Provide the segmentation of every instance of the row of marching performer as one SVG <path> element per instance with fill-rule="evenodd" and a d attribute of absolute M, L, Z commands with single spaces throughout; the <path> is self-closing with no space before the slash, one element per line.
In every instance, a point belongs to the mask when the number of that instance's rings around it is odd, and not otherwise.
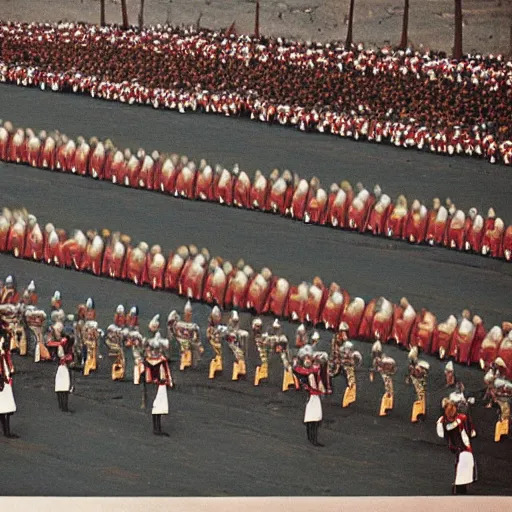
<path fill-rule="evenodd" d="M 512 116 L 507 94 L 510 78 L 510 62 L 500 56 L 468 55 L 465 59 L 453 62 L 437 54 L 390 48 L 366 49 L 362 46 L 346 48 L 342 45 L 272 39 L 257 40 L 252 37 L 184 30 L 178 35 L 176 28 L 146 27 L 143 34 L 102 27 L 100 32 L 93 26 L 66 24 L 22 27 L 11 22 L 0 25 L 4 42 L 0 65 L 0 81 L 26 87 L 88 95 L 94 98 L 175 110 L 181 113 L 196 111 L 234 117 L 245 116 L 258 121 L 296 127 L 302 131 L 312 131 L 448 155 L 462 154 L 485 158 L 491 162 L 512 163 L 512 143 L 507 122 Z M 108 56 L 103 63 L 100 55 Z M 128 67 L 126 62 L 138 62 Z M 179 89 L 169 84 L 179 83 Z"/>
<path fill-rule="evenodd" d="M 332 184 L 328 190 L 322 188 L 319 179 L 314 177 L 308 181 L 287 170 L 281 173 L 276 169 L 266 178 L 258 169 L 252 182 L 247 173 L 235 166 L 231 172 L 220 165 L 212 166 L 202 159 L 199 166 L 185 155 L 166 154 L 153 151 L 150 156 L 142 147 L 135 154 L 129 149 L 119 149 L 109 140 L 102 142 L 95 138 L 86 141 L 82 136 L 75 141 L 62 134 L 41 132 L 36 135 L 31 129 L 15 129 L 9 121 L 0 128 L 0 160 L 27 164 L 36 167 L 87 176 L 134 188 L 157 191 L 177 197 L 216 202 L 225 205 L 270 212 L 312 224 L 324 225 L 406 241 L 410 243 L 444 247 L 510 261 L 512 257 L 512 226 L 507 227 L 491 207 L 485 218 L 473 207 L 466 213 L 458 208 L 447 198 L 445 207 L 436 197 L 430 210 L 417 199 L 410 202 L 401 194 L 395 202 L 376 185 L 371 193 L 359 182 L 354 189 L 348 181 Z"/>
<path fill-rule="evenodd" d="M 204 351 L 201 339 L 201 329 L 192 319 L 192 307 L 189 300 L 185 306 L 182 320 L 176 310 L 167 315 L 167 340 L 161 337 L 159 315 L 155 316 L 148 325 L 150 336 L 145 338 L 139 331 L 137 306 L 132 307 L 126 315 L 123 304 L 117 307 L 112 324 L 106 329 L 105 342 L 113 359 L 112 380 L 125 380 L 128 373 L 132 373 L 133 383 L 137 385 L 144 381 L 144 354 L 149 344 L 156 347 L 162 339 L 162 354 L 169 363 L 171 356 L 171 342 L 175 341 L 178 349 L 180 371 L 198 364 Z M 67 362 L 76 367 L 84 366 L 84 376 L 96 368 L 96 359 L 99 352 L 99 339 L 103 333 L 94 321 L 95 311 L 92 299 L 77 307 L 77 321 L 73 322 L 73 316 L 64 315 L 59 292 L 55 292 L 52 302 L 51 322 L 45 341 L 38 352 L 48 355 L 43 360 L 56 360 L 64 356 L 57 351 L 61 350 L 63 332 L 69 332 L 73 343 L 67 345 L 71 359 Z M 299 389 L 301 383 L 294 363 L 305 347 L 316 350 L 320 340 L 318 330 L 309 335 L 302 323 L 297 329 L 293 348 L 276 318 L 269 331 L 263 332 L 261 318 L 257 317 L 252 322 L 252 339 L 259 357 L 259 363 L 255 369 L 254 386 L 269 378 L 269 357 L 271 352 L 280 355 L 283 373 L 282 390 Z M 232 381 L 247 376 L 246 362 L 248 351 L 249 332 L 241 329 L 239 314 L 232 310 L 226 326 L 222 321 L 222 311 L 215 305 L 209 315 L 206 336 L 215 356 L 210 362 L 209 378 L 214 379 L 224 368 L 223 345 L 227 345 L 233 354 Z M 343 322 L 338 332 L 332 336 L 330 353 L 321 352 L 321 359 L 323 363 L 321 391 L 326 394 L 332 394 L 332 379 L 343 374 L 346 384 L 341 406 L 348 407 L 356 401 L 357 392 L 356 371 L 362 363 L 362 356 L 349 339 L 349 326 Z M 489 404 L 497 404 L 500 409 L 500 418 L 496 426 L 495 440 L 498 441 L 509 432 L 511 385 L 507 377 L 507 365 L 499 356 L 491 365 L 485 377 Z M 393 377 L 398 369 L 395 360 L 383 353 L 383 345 L 378 341 L 372 346 L 370 377 L 371 382 L 376 371 L 382 375 L 385 392 L 380 403 L 379 416 L 385 416 L 394 406 Z M 413 384 L 416 394 L 410 421 L 415 422 L 426 413 L 427 378 L 430 364 L 418 357 L 418 348 L 414 347 L 409 354 L 408 382 Z M 16 334 L 8 320 L 14 316 L 8 312 L 16 306 L 12 303 L 1 306 L 0 313 L 6 334 L 10 341 L 8 353 L 19 350 L 14 340 Z M 446 383 L 451 386 L 456 385 L 453 363 L 446 365 Z M 69 390 L 70 382 L 65 380 L 63 386 L 56 379 L 56 392 Z M 67 393 L 62 393 L 63 407 L 67 409 Z M 32 281 L 32 301 L 37 300 Z M 131 352 L 133 358 L 126 358 L 126 350 Z M 9 276 L 6 282 L 11 283 L 13 278 Z M 65 319 L 74 323 L 66 325 Z M 457 395 L 462 400 L 464 395 Z"/>
<path fill-rule="evenodd" d="M 76 314 L 64 314 L 60 292 L 56 291 L 51 302 L 51 310 L 48 323 L 45 311 L 37 307 L 37 296 L 33 280 L 27 288 L 31 293 L 29 301 L 26 293 L 21 297 L 15 293 L 11 293 L 9 302 L 3 302 L 0 306 L 0 418 L 6 437 L 17 438 L 10 430 L 10 419 L 17 409 L 13 391 L 13 378 L 16 372 L 12 354 L 22 355 L 33 354 L 35 362 L 51 362 L 57 365 L 54 383 L 59 409 L 64 412 L 69 412 L 69 398 L 76 386 L 76 379 L 72 374 L 78 370 L 86 377 L 96 370 L 101 348 L 100 343 L 104 335 L 95 319 L 95 306 L 91 298 L 78 306 Z M 153 431 L 155 435 L 169 435 L 162 431 L 161 416 L 169 413 L 167 389 L 174 386 L 168 356 L 169 342 L 160 336 L 154 321 L 150 324 L 150 338 L 142 337 L 138 330 L 138 308 L 134 306 L 126 316 L 117 308 L 116 323 L 122 317 L 128 340 L 126 346 L 132 348 L 134 364 L 134 383 L 144 385 L 143 407 L 146 407 L 148 385 L 155 385 L 155 396 L 152 407 Z M 116 358 L 112 368 L 112 379 L 118 380 L 124 377 L 125 367 L 124 349 L 119 351 L 110 326 L 105 339 L 106 344 Z M 1 298 L 6 296 L 5 290 L 12 290 L 13 277 L 8 275 Z"/>
<path fill-rule="evenodd" d="M 183 296 L 227 309 L 247 310 L 260 314 L 267 314 L 337 330 L 342 321 L 348 325 L 351 338 L 369 341 L 394 342 L 405 349 L 416 346 L 426 353 L 452 359 L 461 364 L 479 364 L 486 370 L 497 357 L 501 357 L 512 369 L 512 324 L 506 322 L 487 330 L 481 317 L 466 310 L 459 315 L 452 315 L 440 322 L 433 313 L 424 309 L 417 311 L 405 297 L 396 305 L 383 296 L 366 302 L 360 297 L 353 297 L 335 281 L 328 286 L 317 275 L 311 283 L 291 284 L 288 280 L 275 275 L 267 266 L 257 272 L 242 260 L 235 265 L 218 257 L 212 257 L 207 249 L 198 250 L 194 245 L 182 246 L 165 257 L 159 244 L 149 248 L 145 241 L 133 246 L 129 236 L 104 230 L 100 233 L 91 229 L 87 234 L 77 230 L 70 236 L 63 230 L 48 223 L 42 231 L 35 217 L 24 210 L 11 210 L 4 208 L 0 220 L 0 250 L 24 258 L 62 267 L 127 281 L 175 292 Z"/>

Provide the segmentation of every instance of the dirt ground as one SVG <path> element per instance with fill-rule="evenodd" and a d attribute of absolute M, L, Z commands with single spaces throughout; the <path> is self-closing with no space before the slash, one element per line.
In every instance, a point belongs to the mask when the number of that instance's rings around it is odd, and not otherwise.
<path fill-rule="evenodd" d="M 260 33 L 297 39 L 326 41 L 346 38 L 349 0 L 261 0 L 260 5 Z M 215 29 L 227 28 L 235 21 L 237 30 L 242 33 L 252 33 L 254 29 L 255 0 L 145 0 L 145 24 L 168 23 L 194 25 L 199 19 L 201 26 Z M 464 48 L 465 52 L 502 53 L 511 52 L 512 1 L 508 0 L 464 0 Z M 453 0 L 410 0 L 409 36 L 411 44 L 451 52 L 453 42 L 454 4 Z M 403 8 L 403 2 L 399 0 L 356 0 L 354 17 L 354 39 L 369 45 L 380 45 L 398 42 L 400 38 Z M 5 20 L 38 21 L 74 20 L 99 23 L 99 0 L 0 0 L 1 17 Z M 119 0 L 107 0 L 107 23 L 118 23 L 122 20 Z M 140 0 L 128 0 L 129 22 L 137 24 Z"/>

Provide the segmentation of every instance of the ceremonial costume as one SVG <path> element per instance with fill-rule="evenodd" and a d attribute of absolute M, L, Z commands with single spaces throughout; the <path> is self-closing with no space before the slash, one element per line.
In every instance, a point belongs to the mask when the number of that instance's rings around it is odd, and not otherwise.
<path fill-rule="evenodd" d="M 491 399 L 489 406 L 493 404 L 497 404 L 500 410 L 498 420 L 495 427 L 495 442 L 500 442 L 502 437 L 509 435 L 510 427 L 510 421 L 511 413 L 510 402 L 512 398 L 512 383 L 505 378 L 506 367 L 502 359 L 498 358 L 491 366 L 484 379 L 487 389 L 486 396 Z"/>
<path fill-rule="evenodd" d="M 258 386 L 261 380 L 268 379 L 269 355 L 271 344 L 267 333 L 262 333 L 262 322 L 260 318 L 256 318 L 252 323 L 253 339 L 260 358 L 260 365 L 256 366 L 256 371 L 254 385 Z"/>
<path fill-rule="evenodd" d="M 134 330 L 138 330 L 139 323 L 138 318 L 138 310 L 137 306 L 133 306 L 130 310 L 128 314 L 126 316 L 126 325 L 129 329 Z"/>
<path fill-rule="evenodd" d="M 82 368 L 85 364 L 87 356 L 87 348 L 84 342 L 85 338 L 84 333 L 84 328 L 86 320 L 86 308 L 85 304 L 80 304 L 77 308 L 77 319 L 75 323 L 75 343 L 74 345 L 76 366 Z"/>
<path fill-rule="evenodd" d="M 198 325 L 192 322 L 192 307 L 190 301 L 187 301 L 184 310 L 184 320 L 178 319 L 175 324 L 174 331 L 174 335 L 180 347 L 180 371 L 182 371 L 186 368 L 197 364 L 197 362 L 204 350 L 201 343 L 200 336 L 200 329 Z"/>
<path fill-rule="evenodd" d="M 68 405 L 69 395 L 72 389 L 71 378 L 71 374 L 69 370 L 69 366 L 73 361 L 73 339 L 63 335 L 64 326 L 61 322 L 54 324 L 53 328 L 55 335 L 55 341 L 51 342 L 57 347 L 57 354 L 59 363 L 55 379 L 55 391 L 57 395 L 60 410 L 64 412 L 69 412 Z"/>
<path fill-rule="evenodd" d="M 331 342 L 331 349 L 329 361 L 329 377 L 332 383 L 332 379 L 341 374 L 343 368 L 341 354 L 340 349 L 343 344 L 348 340 L 348 325 L 343 321 L 340 326 L 340 330 L 333 335 Z"/>
<path fill-rule="evenodd" d="M 15 285 L 13 276 L 9 275 L 6 279 L 3 287 L 0 293 L 0 304 L 10 304 L 14 305 L 19 303 L 20 297 Z"/>
<path fill-rule="evenodd" d="M 148 329 L 150 333 L 149 337 L 162 336 L 159 332 L 160 326 L 160 321 L 159 323 L 160 314 L 156 314 L 148 324 Z M 162 347 L 162 352 L 165 357 L 170 361 L 170 343 L 166 343 L 165 347 Z"/>
<path fill-rule="evenodd" d="M 226 328 L 227 327 L 221 324 L 221 312 L 218 306 L 214 306 L 209 316 L 206 334 L 207 338 L 215 353 L 215 358 L 210 361 L 209 374 L 209 378 L 211 379 L 215 378 L 215 373 L 223 371 L 223 362 L 222 345 L 223 333 Z"/>
<path fill-rule="evenodd" d="M 171 373 L 167 359 L 163 354 L 169 344 L 168 340 L 161 338 L 160 334 L 156 333 L 155 337 L 148 340 L 148 344 L 144 359 L 145 374 L 144 372 L 145 394 L 146 392 L 146 384 L 155 384 L 156 390 L 156 395 L 152 405 L 153 431 L 154 434 L 168 436 L 168 433 L 162 432 L 161 421 L 161 416 L 168 414 L 169 408 L 167 392 L 168 387 L 172 388 L 174 385 Z"/>
<path fill-rule="evenodd" d="M 384 382 L 385 392 L 382 398 L 379 412 L 379 416 L 385 416 L 389 411 L 393 409 L 394 401 L 393 377 L 396 373 L 397 367 L 395 360 L 382 352 L 382 346 L 379 340 L 372 345 L 372 369 L 370 375 L 370 380 L 373 381 L 374 372 L 379 372 L 381 375 Z"/>
<path fill-rule="evenodd" d="M 462 414 L 457 413 L 457 408 L 455 404 L 448 400 L 444 400 L 444 413 L 437 421 L 436 428 L 438 436 L 447 440 L 450 451 L 456 454 L 455 479 L 452 488 L 453 494 L 467 494 L 467 485 L 476 480 L 476 467 L 472 451 L 469 435 L 466 429 L 466 416 Z"/>
<path fill-rule="evenodd" d="M 23 356 L 27 354 L 27 340 L 23 322 L 24 309 L 22 304 L 13 304 L 7 303 L 0 306 L 1 317 L 6 331 L 6 337 L 9 343 L 9 351 L 12 353 L 17 352 Z"/>
<path fill-rule="evenodd" d="M 65 314 L 62 308 L 62 300 L 60 291 L 57 290 L 52 297 L 51 302 L 51 308 L 50 319 L 53 324 L 58 321 L 63 322 L 65 319 Z"/>
<path fill-rule="evenodd" d="M 84 325 L 83 330 L 83 340 L 84 348 L 86 351 L 86 357 L 83 370 L 83 375 L 88 376 L 91 371 L 97 371 L 97 357 L 100 337 L 101 337 L 103 333 L 99 328 L 97 322 L 93 320 L 87 320 Z"/>
<path fill-rule="evenodd" d="M 32 280 L 29 284 L 26 290 L 23 292 L 21 300 L 22 303 L 27 306 L 36 306 L 38 301 L 38 295 L 37 295 L 34 281 Z"/>
<path fill-rule="evenodd" d="M 341 346 L 340 350 L 342 367 L 345 375 L 347 387 L 346 387 L 343 399 L 342 406 L 347 407 L 356 401 L 357 391 L 357 385 L 355 371 L 356 367 L 362 363 L 362 357 L 359 351 L 354 350 L 352 342 L 347 341 Z"/>
<path fill-rule="evenodd" d="M 43 327 L 46 321 L 47 316 L 44 311 L 33 306 L 29 306 L 25 313 L 25 320 L 29 331 L 32 335 L 34 340 L 34 362 L 38 362 L 41 360 L 50 360 L 50 354 L 44 343 Z"/>
<path fill-rule="evenodd" d="M 111 377 L 113 381 L 125 379 L 126 367 L 124 351 L 124 346 L 125 330 L 111 323 L 106 332 L 105 343 L 109 349 L 109 357 L 115 358 L 112 364 Z"/>
<path fill-rule="evenodd" d="M 5 437 L 14 438 L 19 437 L 10 431 L 10 418 L 17 410 L 12 388 L 13 380 L 12 381 L 13 370 L 9 352 L 5 335 L 5 331 L 0 332 L 0 419 Z"/>
<path fill-rule="evenodd" d="M 283 366 L 283 372 L 282 391 L 285 392 L 289 390 L 292 385 L 296 389 L 300 388 L 299 383 L 293 372 L 293 363 L 290 352 L 288 338 L 281 331 L 281 326 L 277 317 L 273 322 L 271 335 L 267 333 L 268 342 L 270 349 L 280 354 L 281 359 Z"/>
<path fill-rule="evenodd" d="M 340 330 L 333 338 L 331 345 L 331 352 L 329 366 L 329 375 L 331 379 L 340 374 L 343 370 L 347 386 L 345 390 L 342 403 L 342 407 L 346 407 L 355 402 L 357 394 L 357 386 L 355 372 L 355 368 L 362 363 L 362 357 L 359 351 L 354 350 L 353 342 L 348 341 L 349 326 L 346 322 L 342 322 L 340 326 Z"/>
<path fill-rule="evenodd" d="M 139 386 L 141 377 L 144 373 L 144 345 L 145 341 L 143 337 L 139 331 L 135 330 L 132 330 L 127 333 L 126 338 L 126 347 L 132 349 L 133 363 L 133 383 Z"/>
<path fill-rule="evenodd" d="M 315 446 L 325 446 L 318 442 L 318 428 L 323 418 L 323 414 L 321 400 L 320 396 L 326 393 L 326 382 L 322 381 L 322 367 L 327 365 L 328 358 L 326 353 L 315 353 L 311 345 L 307 345 L 300 349 L 293 363 L 293 371 L 297 377 L 302 387 L 309 395 L 309 399 L 305 408 L 304 421 L 306 425 L 308 441 Z"/>
<path fill-rule="evenodd" d="M 238 380 L 240 376 L 246 376 L 246 369 L 245 354 L 247 350 L 247 343 L 249 334 L 248 331 L 240 329 L 239 322 L 239 317 L 237 311 L 232 311 L 224 337 L 235 358 L 233 365 L 232 380 Z"/>
<path fill-rule="evenodd" d="M 297 329 L 296 333 L 295 344 L 296 348 L 300 349 L 301 348 L 309 343 L 309 341 L 307 333 L 304 324 L 301 324 Z"/>
<path fill-rule="evenodd" d="M 430 366 L 426 361 L 418 359 L 418 351 L 417 347 L 413 347 L 409 353 L 408 357 L 409 361 L 409 371 L 407 379 L 407 383 L 412 383 L 415 389 L 416 395 L 416 400 L 413 405 L 411 420 L 413 422 L 417 422 L 420 415 L 425 416 L 426 414 L 426 393 L 427 379 Z"/>
<path fill-rule="evenodd" d="M 444 375 L 445 373 L 446 382 L 446 386 L 449 387 L 454 386 L 456 383 L 455 373 L 453 363 L 454 362 L 450 361 L 445 365 Z"/>
<path fill-rule="evenodd" d="M 476 437 L 476 430 L 474 424 L 472 420 L 470 409 L 470 404 L 475 404 L 475 398 L 473 397 L 466 398 L 464 391 L 464 386 L 462 382 L 456 382 L 456 390 L 449 394 L 448 399 L 456 405 L 458 414 L 463 414 L 466 418 L 466 422 L 465 427 L 471 438 Z"/>

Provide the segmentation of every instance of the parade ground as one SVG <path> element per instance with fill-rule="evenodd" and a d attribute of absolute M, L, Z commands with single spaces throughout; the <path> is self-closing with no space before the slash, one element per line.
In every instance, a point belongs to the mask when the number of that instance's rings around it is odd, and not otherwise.
<path fill-rule="evenodd" d="M 323 398 L 324 420 L 319 435 L 323 449 L 308 444 L 303 419 L 306 396 L 300 391 L 281 392 L 282 367 L 278 355 L 271 357 L 269 382 L 253 387 L 256 352 L 253 346 L 247 359 L 247 381 L 231 382 L 232 354 L 225 348 L 225 374 L 209 381 L 207 368 L 213 353 L 204 336 L 210 306 L 193 303 L 194 321 L 200 325 L 206 351 L 198 368 L 179 372 L 175 347 L 171 367 L 177 388 L 169 391 L 170 414 L 162 419 L 169 438 L 152 436 L 150 412 L 141 408 L 142 388 L 128 382 L 113 382 L 110 377 L 111 365 L 104 345 L 97 372 L 85 377 L 77 373 L 68 415 L 59 411 L 54 389 L 55 365 L 15 356 L 17 410 L 11 426 L 21 439 L 0 438 L 0 448 L 7 471 L 2 473 L 0 495 L 22 496 L 405 496 L 450 494 L 455 460 L 435 431 L 441 400 L 448 393 L 444 385 L 444 362 L 425 355 L 430 365 L 426 420 L 414 425 L 410 419 L 415 390 L 406 383 L 407 353 L 395 347 L 384 347 L 400 368 L 395 379 L 395 408 L 387 418 L 377 416 L 383 389 L 381 379 L 369 382 L 370 343 L 355 343 L 365 359 L 358 373 L 358 401 L 345 410 L 340 406 L 344 384 L 341 377 L 335 380 L 333 395 Z M 182 244 L 194 244 L 235 263 L 241 257 L 257 271 L 264 266 L 294 283 L 320 276 L 326 284 L 335 281 L 352 295 L 366 300 L 383 295 L 395 304 L 405 295 L 417 311 L 427 308 L 441 320 L 466 308 L 483 318 L 487 329 L 511 318 L 510 299 L 512 268 L 509 263 L 439 248 L 415 247 L 405 243 L 291 221 L 282 217 L 130 189 L 85 178 L 0 162 L 2 207 L 26 207 L 42 225 L 49 222 L 69 231 L 106 228 L 128 234 L 137 242 L 160 244 L 165 254 Z M 490 206 L 508 225 L 512 219 L 509 170 L 474 159 L 452 158 L 310 134 L 253 121 L 198 114 L 186 114 L 104 102 L 81 97 L 2 85 L 0 89 L 0 117 L 20 127 L 60 131 L 71 137 L 110 137 L 118 147 L 173 152 L 231 169 L 235 162 L 252 177 L 257 168 L 267 175 L 274 169 L 289 169 L 306 178 L 317 176 L 325 188 L 346 179 L 354 185 L 360 180 L 370 191 L 376 183 L 393 198 L 403 193 L 411 203 L 416 197 L 429 206 L 434 197 L 449 198 L 462 210 L 476 207 L 484 217 Z M 99 326 L 106 331 L 118 304 L 138 305 L 143 334 L 151 317 L 159 312 L 162 326 L 171 310 L 183 311 L 184 299 L 176 295 L 0 255 L 0 277 L 15 274 L 20 291 L 34 279 L 42 308 L 48 311 L 54 290 L 61 291 L 65 313 L 75 313 L 77 305 L 93 297 Z M 472 412 L 478 435 L 472 442 L 479 478 L 470 488 L 471 495 L 512 495 L 512 441 L 493 442 L 497 410 L 477 405 Z M 456 365 L 456 373 L 470 393 L 484 390 L 482 370 Z M 332 333 L 319 329 L 322 349 L 328 349 Z M 297 325 L 283 322 L 284 331 L 292 340 Z M 240 314 L 243 328 L 250 329 L 251 315 Z M 274 317 L 263 317 L 263 329 L 270 328 Z"/>

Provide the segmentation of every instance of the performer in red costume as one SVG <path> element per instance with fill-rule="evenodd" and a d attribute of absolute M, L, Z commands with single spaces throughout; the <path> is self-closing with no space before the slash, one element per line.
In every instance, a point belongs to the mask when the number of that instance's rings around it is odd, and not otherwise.
<path fill-rule="evenodd" d="M 73 344 L 74 340 L 69 336 L 63 335 L 64 326 L 61 322 L 57 322 L 53 327 L 55 338 L 53 342 L 57 347 L 57 355 L 59 359 L 58 367 L 55 378 L 55 391 L 57 395 L 59 405 L 59 409 L 63 412 L 70 412 L 68 408 L 69 395 L 72 391 L 71 376 L 69 369 L 70 364 L 74 362 L 73 351 Z"/>
<path fill-rule="evenodd" d="M 9 275 L 6 279 L 3 287 L 0 293 L 0 304 L 10 304 L 14 305 L 19 303 L 20 299 L 19 292 L 17 291 L 13 276 Z"/>
<path fill-rule="evenodd" d="M 467 486 L 476 480 L 476 467 L 471 447 L 470 436 L 466 429 L 467 419 L 465 415 L 457 413 L 457 406 L 450 400 L 444 398 L 443 403 L 444 414 L 438 419 L 436 427 L 438 436 L 447 440 L 450 451 L 456 454 L 455 480 L 452 486 L 452 494 L 467 494 Z"/>
<path fill-rule="evenodd" d="M 304 420 L 305 425 L 306 423 L 308 441 L 315 446 L 320 447 L 325 446 L 318 442 L 318 429 L 323 418 L 323 414 L 321 400 L 321 395 L 326 394 L 326 384 L 322 380 L 322 374 L 326 374 L 322 370 L 322 362 L 327 364 L 328 357 L 323 358 L 317 357 L 326 353 L 315 353 L 312 345 L 307 345 L 299 350 L 293 364 L 293 370 L 304 390 L 309 393 L 309 399 L 306 406 Z"/>
<path fill-rule="evenodd" d="M 161 422 L 161 416 L 168 413 L 168 404 L 167 387 L 173 388 L 174 384 L 167 358 L 165 356 L 163 352 L 169 348 L 169 341 L 161 337 L 160 333 L 157 332 L 153 338 L 149 339 L 144 359 L 145 374 L 144 385 L 144 406 L 145 408 L 146 384 L 156 384 L 157 392 L 152 406 L 153 428 L 153 433 L 156 435 L 169 437 L 168 433 L 162 431 Z"/>
<path fill-rule="evenodd" d="M 10 418 L 17 410 L 12 388 L 12 375 L 14 372 L 10 359 L 9 348 L 9 342 L 5 331 L 2 327 L 0 330 L 0 419 L 3 428 L 4 436 L 10 438 L 19 438 L 16 434 L 11 433 L 10 428 Z"/>

